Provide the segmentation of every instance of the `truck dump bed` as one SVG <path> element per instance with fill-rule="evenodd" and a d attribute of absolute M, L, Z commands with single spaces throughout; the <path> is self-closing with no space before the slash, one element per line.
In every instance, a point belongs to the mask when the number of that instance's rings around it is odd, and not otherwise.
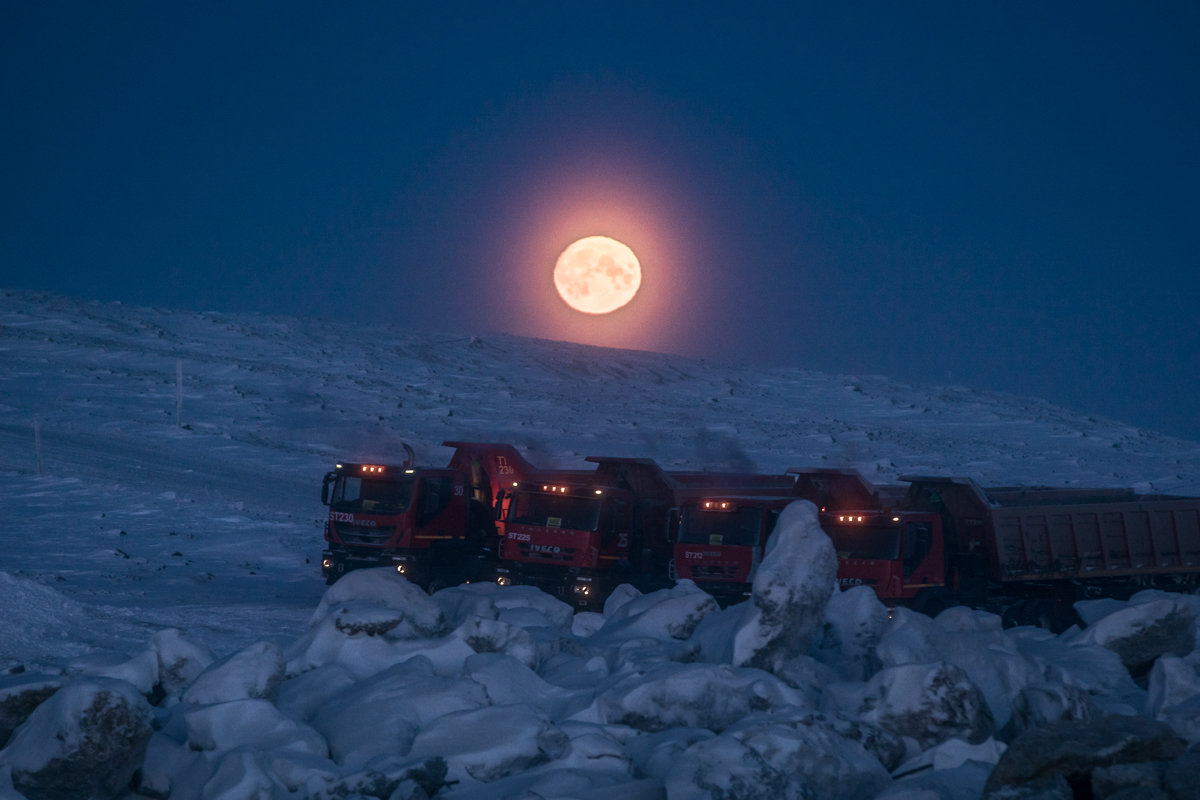
<path fill-rule="evenodd" d="M 981 488 L 968 478 L 907 478 L 911 485 L 906 504 L 913 509 L 941 511 L 945 516 L 947 545 L 953 553 L 966 554 L 979 547 L 989 551 L 993 579 L 1004 581 L 1074 578 L 1078 579 L 1200 572 L 1200 498 L 1137 494 L 1127 489 Z"/>

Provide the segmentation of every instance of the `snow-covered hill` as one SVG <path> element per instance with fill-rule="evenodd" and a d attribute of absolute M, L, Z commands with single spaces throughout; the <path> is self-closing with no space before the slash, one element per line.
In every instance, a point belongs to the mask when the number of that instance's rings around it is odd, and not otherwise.
<path fill-rule="evenodd" d="M 5 291 L 0 294 L 0 476 L 4 484 L 0 533 L 0 667 L 60 675 L 130 658 L 166 629 L 179 629 L 187 642 L 221 657 L 265 644 L 286 650 L 304 636 L 325 591 L 316 559 L 321 548 L 320 478 L 336 459 L 395 459 L 407 441 L 425 464 L 445 463 L 444 439 L 513 442 L 537 465 L 572 466 L 588 455 L 645 456 L 676 469 L 752 468 L 769 473 L 809 465 L 857 467 L 878 483 L 907 473 L 964 474 L 985 483 L 1124 486 L 1165 493 L 1200 494 L 1200 446 L 1108 420 L 1084 417 L 1037 400 L 954 387 L 917 387 L 874 376 L 827 375 L 798 369 L 769 369 L 491 334 L 452 338 L 357 320 L 331 321 L 156 310 Z M 645 790 L 661 797 L 662 779 Z"/>

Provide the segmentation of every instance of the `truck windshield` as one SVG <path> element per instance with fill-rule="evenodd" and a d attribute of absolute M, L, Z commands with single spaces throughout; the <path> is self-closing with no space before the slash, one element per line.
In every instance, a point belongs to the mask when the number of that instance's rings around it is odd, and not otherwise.
<path fill-rule="evenodd" d="M 408 510 L 413 498 L 413 489 L 415 481 L 411 478 L 399 481 L 384 480 L 347 476 L 343 476 L 336 482 L 331 503 L 331 509 L 342 512 L 399 513 Z"/>
<path fill-rule="evenodd" d="M 895 560 L 899 558 L 901 534 L 901 528 L 897 525 L 841 524 L 822 519 L 822 527 L 830 538 L 840 558 L 882 560 Z"/>
<path fill-rule="evenodd" d="M 762 513 L 760 509 L 750 508 L 738 509 L 732 512 L 706 511 L 696 508 L 684 508 L 681 515 L 679 537 L 680 543 L 737 546 L 758 546 L 760 542 Z"/>
<path fill-rule="evenodd" d="M 597 531 L 600 518 L 601 503 L 599 498 L 522 492 L 515 495 L 510 506 L 508 522 L 583 531 Z"/>

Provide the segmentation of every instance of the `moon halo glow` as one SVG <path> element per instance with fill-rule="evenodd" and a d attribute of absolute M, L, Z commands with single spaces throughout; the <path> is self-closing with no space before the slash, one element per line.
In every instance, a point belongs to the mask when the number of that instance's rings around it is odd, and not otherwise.
<path fill-rule="evenodd" d="M 555 287 L 563 301 L 576 310 L 589 314 L 607 314 L 624 306 L 632 300 L 640 288 L 642 275 L 639 261 L 631 249 L 620 241 L 604 236 L 587 236 L 572 243 L 558 256 L 553 275 Z"/>

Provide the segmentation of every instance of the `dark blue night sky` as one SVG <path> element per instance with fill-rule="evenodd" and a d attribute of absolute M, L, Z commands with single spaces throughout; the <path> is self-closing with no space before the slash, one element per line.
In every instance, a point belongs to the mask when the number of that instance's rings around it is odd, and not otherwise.
<path fill-rule="evenodd" d="M 453 3 L 435 12 L 395 3 L 8 3 L 0 12 L 0 202 L 0 286 L 166 307 L 302 315 L 467 334 L 495 331 L 736 360 L 1009 391 L 1200 441 L 1200 6 L 1194 3 L 896 2 L 832 4 Z M 585 318 L 556 300 L 550 280 L 554 257 L 571 240 L 591 233 L 621 237 L 643 259 L 644 290 L 628 307 L 605 318 Z"/>

